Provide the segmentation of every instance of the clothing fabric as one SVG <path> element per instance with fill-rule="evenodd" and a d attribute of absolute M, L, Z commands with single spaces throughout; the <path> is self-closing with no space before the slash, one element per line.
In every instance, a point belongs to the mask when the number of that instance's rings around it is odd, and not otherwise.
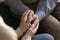
<path fill-rule="evenodd" d="M 10 15 L 8 11 L 10 10 L 6 10 L 9 8 L 5 5 L 0 5 L 0 16 L 3 16 L 4 20 L 8 20 L 9 20 L 10 24 L 10 27 L 12 25 L 14 24 L 14 25 L 14 27 L 12 26 L 14 28 L 16 29 L 18 27 L 16 25 L 18 24 L 17 19 L 16 19 L 12 16 Z M 44 34 L 35 35 L 32 40 L 54 40 L 53 36 L 52 36 L 49 34 L 46 33 Z M 7 24 L 9 24 L 8 22 Z M 15 23 L 16 23 L 15 25 L 14 22 Z M 13 19 L 14 19 L 14 20 L 13 21 Z M 6 22 L 7 21 L 5 21 L 5 22 Z M 20 40 L 20 39 L 19 38 L 19 40 Z"/>
<path fill-rule="evenodd" d="M 46 17 L 46 16 L 52 12 L 56 5 L 56 0 L 40 0 L 39 4 L 38 2 L 37 11 L 36 9 L 35 13 L 39 18 L 41 20 Z M 23 12 L 27 10 L 27 9 L 31 9 L 23 3 L 22 0 L 6 0 L 6 2 L 5 3 L 10 6 L 12 11 L 19 17 L 23 14 Z M 26 0 L 28 1 L 30 0 Z"/>
<path fill-rule="evenodd" d="M 39 34 L 35 36 L 34 36 L 32 40 L 55 40 L 53 36 L 49 34 L 45 33 L 43 34 Z"/>
<path fill-rule="evenodd" d="M 24 2 L 29 3 L 33 3 L 37 1 L 38 0 L 23 0 Z"/>

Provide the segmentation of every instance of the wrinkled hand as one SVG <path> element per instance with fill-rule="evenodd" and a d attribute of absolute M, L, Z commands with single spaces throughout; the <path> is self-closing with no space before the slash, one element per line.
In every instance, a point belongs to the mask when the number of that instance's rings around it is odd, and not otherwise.
<path fill-rule="evenodd" d="M 34 19 L 32 24 L 26 33 L 23 37 L 22 40 L 31 40 L 31 39 L 37 31 L 39 24 L 39 19 L 35 14 L 33 17 Z"/>
<path fill-rule="evenodd" d="M 28 16 L 31 15 L 29 14 L 34 15 L 34 12 L 31 10 L 27 10 L 23 15 L 21 21 L 20 27 L 23 32 L 24 32 L 28 29 L 31 24 L 30 25 L 31 19 L 32 18 L 28 19 Z"/>
<path fill-rule="evenodd" d="M 25 31 L 26 32 L 27 29 L 30 27 L 32 19 L 33 20 L 33 18 L 31 16 L 33 16 L 34 15 L 34 12 L 32 10 L 27 10 L 23 14 L 21 19 L 21 23 L 18 29 L 17 29 L 17 33 L 19 37 L 21 37 Z M 30 15 L 32 15 L 30 16 Z"/>

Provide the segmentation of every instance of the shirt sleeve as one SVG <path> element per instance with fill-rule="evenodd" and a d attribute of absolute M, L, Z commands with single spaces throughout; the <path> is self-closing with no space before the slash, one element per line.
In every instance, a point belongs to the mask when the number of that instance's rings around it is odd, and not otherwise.
<path fill-rule="evenodd" d="M 5 3 L 6 4 L 11 7 L 10 9 L 17 15 L 19 16 L 23 14 L 22 13 L 28 9 L 30 9 L 25 5 L 24 4 L 21 0 L 6 0 Z"/>
<path fill-rule="evenodd" d="M 56 0 L 40 0 L 40 1 L 37 7 L 36 14 L 39 18 L 41 20 L 46 17 L 46 16 L 52 12 L 56 5 Z"/>

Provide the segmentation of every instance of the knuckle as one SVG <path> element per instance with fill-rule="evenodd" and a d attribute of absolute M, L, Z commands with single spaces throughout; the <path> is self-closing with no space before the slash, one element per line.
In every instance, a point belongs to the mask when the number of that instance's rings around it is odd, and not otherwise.
<path fill-rule="evenodd" d="M 36 13 L 35 16 L 37 17 Z"/>
<path fill-rule="evenodd" d="M 35 24 L 33 24 L 32 27 L 35 27 Z"/>
<path fill-rule="evenodd" d="M 32 31 L 32 28 L 30 28 L 30 31 Z"/>
<path fill-rule="evenodd" d="M 35 18 L 33 19 L 36 19 L 36 15 L 32 16 Z"/>
<path fill-rule="evenodd" d="M 32 10 L 31 11 L 34 15 L 34 11 Z"/>
<path fill-rule="evenodd" d="M 37 15 L 37 20 L 39 23 L 39 19 Z"/>

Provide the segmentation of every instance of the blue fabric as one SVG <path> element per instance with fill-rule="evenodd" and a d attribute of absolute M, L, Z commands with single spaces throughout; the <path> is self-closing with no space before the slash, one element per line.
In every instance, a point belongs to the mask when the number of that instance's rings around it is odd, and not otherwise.
<path fill-rule="evenodd" d="M 41 34 L 34 36 L 32 40 L 54 40 L 54 37 L 52 35 L 45 33 L 43 34 Z"/>
<path fill-rule="evenodd" d="M 37 7 L 36 14 L 39 18 L 41 20 L 51 13 L 55 7 L 56 5 L 56 0 L 40 0 L 40 1 Z"/>
<path fill-rule="evenodd" d="M 37 7 L 37 10 L 35 11 L 36 15 L 39 17 L 40 20 L 41 20 L 46 17 L 48 14 L 50 14 L 53 10 L 55 8 L 56 5 L 56 0 L 40 0 L 40 1 Z M 18 15 L 18 17 L 23 14 L 22 14 L 25 10 L 29 9 L 29 7 L 27 6 L 21 0 L 6 0 L 6 4 L 9 5 L 11 7 L 11 9 L 13 12 L 15 12 L 16 15 Z M 29 1 L 29 0 L 25 0 L 25 1 Z M 31 1 L 31 0 L 30 0 Z M 33 1 L 34 1 L 34 0 Z"/>
<path fill-rule="evenodd" d="M 28 9 L 30 9 L 25 5 L 24 4 L 21 0 L 6 0 L 5 4 L 9 5 L 11 8 L 10 8 L 16 15 L 21 16 L 23 12 L 27 10 Z"/>

